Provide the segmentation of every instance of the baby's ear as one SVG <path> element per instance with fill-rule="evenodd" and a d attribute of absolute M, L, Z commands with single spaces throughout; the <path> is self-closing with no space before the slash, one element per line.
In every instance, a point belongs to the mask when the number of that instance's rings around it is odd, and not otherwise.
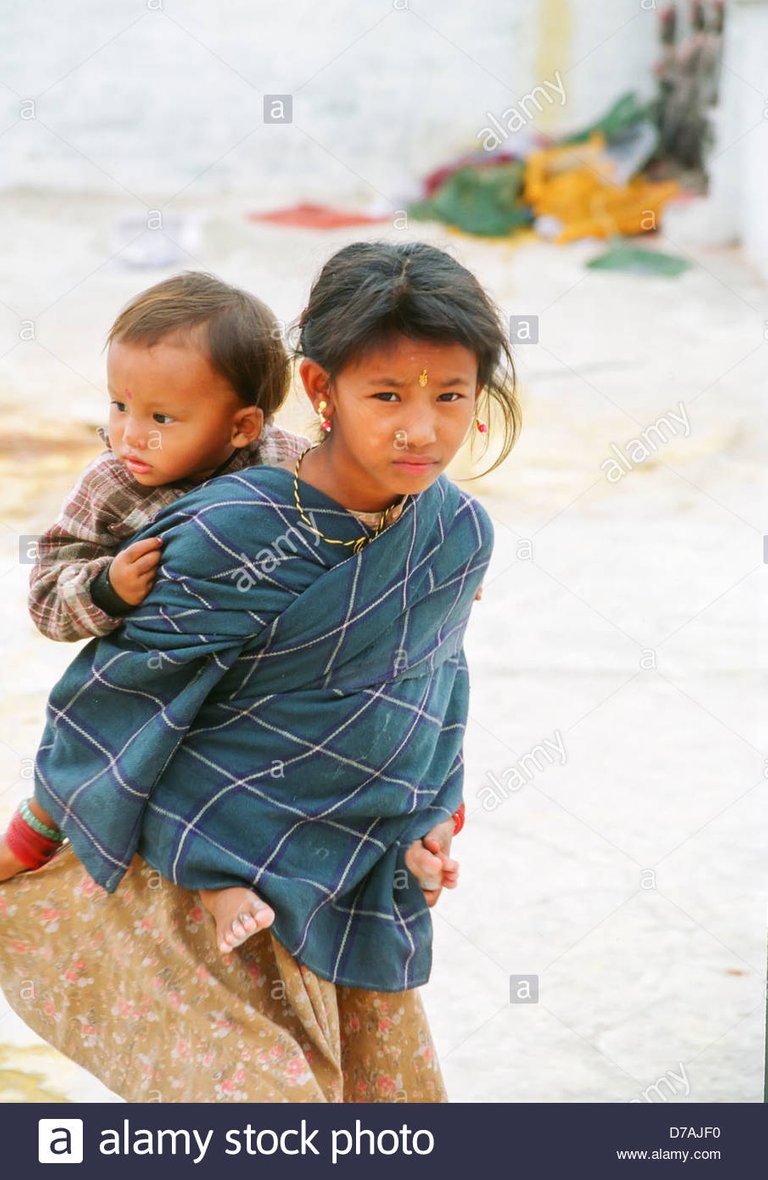
<path fill-rule="evenodd" d="M 233 422 L 231 441 L 233 445 L 241 447 L 257 441 L 261 434 L 264 423 L 264 414 L 262 409 L 255 405 L 244 407 L 236 413 Z"/>

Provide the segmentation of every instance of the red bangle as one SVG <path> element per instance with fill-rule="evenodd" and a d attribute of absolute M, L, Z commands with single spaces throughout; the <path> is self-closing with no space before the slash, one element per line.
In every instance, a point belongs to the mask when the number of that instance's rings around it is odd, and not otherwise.
<path fill-rule="evenodd" d="M 456 835 L 462 830 L 465 822 L 465 804 L 463 801 L 452 817 L 454 824 L 454 830 L 453 834 Z"/>
<path fill-rule="evenodd" d="M 19 810 L 13 816 L 5 836 L 7 845 L 12 854 L 29 869 L 36 869 L 47 863 L 61 846 L 61 841 L 50 839 L 34 831 L 24 820 Z"/>

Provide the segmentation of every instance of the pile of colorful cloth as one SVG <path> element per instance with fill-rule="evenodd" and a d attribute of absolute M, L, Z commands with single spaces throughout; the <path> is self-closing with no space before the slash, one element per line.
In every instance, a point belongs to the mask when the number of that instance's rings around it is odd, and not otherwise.
<path fill-rule="evenodd" d="M 438 220 L 469 233 L 491 237 L 507 236 L 529 226 L 545 237 L 560 243 L 582 238 L 606 238 L 644 233 L 657 228 L 665 202 L 680 192 L 679 184 L 672 179 L 653 180 L 646 171 L 658 148 L 658 133 L 648 109 L 630 93 L 616 102 L 602 119 L 575 135 L 555 141 L 538 136 L 533 149 L 520 156 L 507 151 L 479 152 L 463 157 L 431 174 L 425 181 L 423 198 L 410 206 L 409 214 L 418 219 Z"/>

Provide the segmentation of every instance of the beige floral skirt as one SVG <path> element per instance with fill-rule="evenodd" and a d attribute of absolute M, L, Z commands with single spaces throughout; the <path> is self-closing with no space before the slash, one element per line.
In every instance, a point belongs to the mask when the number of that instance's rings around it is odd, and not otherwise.
<path fill-rule="evenodd" d="M 440 1069 L 418 990 L 385 994 L 331 984 L 300 964 L 265 930 L 225 957 L 216 949 L 213 920 L 200 906 L 197 895 L 170 884 L 137 857 L 114 895 L 95 885 L 66 845 L 46 867 L 0 885 L 0 985 L 9 1004 L 36 1033 L 129 1102 L 447 1102 Z"/>

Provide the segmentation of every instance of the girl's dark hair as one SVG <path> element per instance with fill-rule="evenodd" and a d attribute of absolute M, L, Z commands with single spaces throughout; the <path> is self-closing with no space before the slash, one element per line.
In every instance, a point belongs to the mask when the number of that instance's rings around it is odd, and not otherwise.
<path fill-rule="evenodd" d="M 364 352 L 385 345 L 394 335 L 462 345 L 477 356 L 479 382 L 484 388 L 485 396 L 499 407 L 504 425 L 501 453 L 489 469 L 494 470 L 509 454 L 520 430 L 521 414 L 516 392 L 514 364 L 500 314 L 473 274 L 444 251 L 425 243 L 356 242 L 340 250 L 326 263 L 311 290 L 307 306 L 299 319 L 296 356 L 314 359 L 328 374 L 331 381 L 349 364 L 358 361 Z"/>
<path fill-rule="evenodd" d="M 267 417 L 276 412 L 284 401 L 289 387 L 290 366 L 278 323 L 270 309 L 256 297 L 205 272 L 187 271 L 160 282 L 137 295 L 120 313 L 108 333 L 107 342 L 121 341 L 152 346 L 171 334 L 200 327 L 204 328 L 204 341 L 212 366 L 230 385 L 244 405 L 258 405 Z"/>

